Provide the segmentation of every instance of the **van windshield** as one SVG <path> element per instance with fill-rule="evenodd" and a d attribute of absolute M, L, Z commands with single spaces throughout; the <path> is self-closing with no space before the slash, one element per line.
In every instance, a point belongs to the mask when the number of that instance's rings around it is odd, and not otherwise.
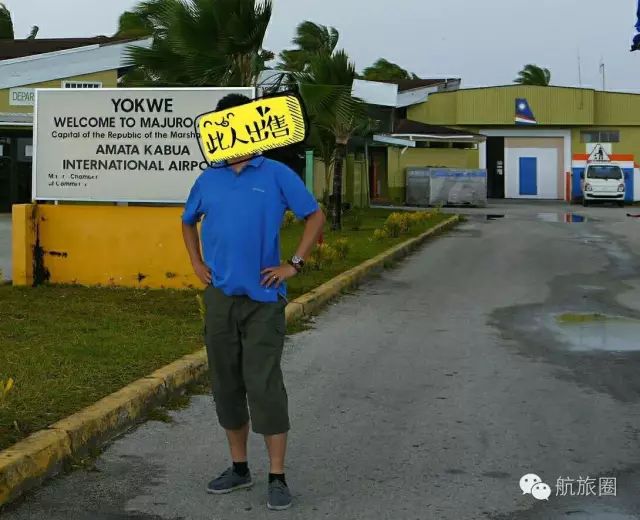
<path fill-rule="evenodd" d="M 619 166 L 609 165 L 599 165 L 597 166 L 590 166 L 587 174 L 587 178 L 594 179 L 606 179 L 621 180 L 623 176 L 621 170 Z"/>

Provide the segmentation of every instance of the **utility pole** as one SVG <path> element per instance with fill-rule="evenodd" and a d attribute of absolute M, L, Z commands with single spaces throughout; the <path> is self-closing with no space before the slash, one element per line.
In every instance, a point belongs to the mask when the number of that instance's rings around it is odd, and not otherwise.
<path fill-rule="evenodd" d="M 582 88 L 582 79 L 581 64 L 581 60 L 580 51 L 578 50 L 577 58 L 578 68 L 578 75 L 579 87 Z"/>

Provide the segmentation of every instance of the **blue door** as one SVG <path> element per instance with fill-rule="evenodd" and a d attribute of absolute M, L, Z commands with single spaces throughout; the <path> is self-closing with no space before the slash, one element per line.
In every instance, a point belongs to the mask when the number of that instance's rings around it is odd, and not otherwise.
<path fill-rule="evenodd" d="M 537 181 L 537 158 L 533 157 L 521 157 L 519 160 L 519 194 L 522 196 L 534 196 L 538 194 Z"/>
<path fill-rule="evenodd" d="M 625 182 L 625 202 L 634 202 L 634 169 L 625 169 L 623 170 Z"/>

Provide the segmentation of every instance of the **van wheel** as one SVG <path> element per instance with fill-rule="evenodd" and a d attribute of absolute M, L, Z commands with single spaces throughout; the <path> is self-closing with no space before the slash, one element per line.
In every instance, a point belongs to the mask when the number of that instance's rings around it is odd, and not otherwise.
<path fill-rule="evenodd" d="M 582 203 L 582 204 L 584 207 L 588 207 L 589 203 L 589 201 L 585 198 L 583 198 Z"/>

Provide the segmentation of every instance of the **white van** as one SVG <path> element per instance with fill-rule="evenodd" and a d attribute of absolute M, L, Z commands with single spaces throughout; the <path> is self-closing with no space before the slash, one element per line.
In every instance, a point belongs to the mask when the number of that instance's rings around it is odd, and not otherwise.
<path fill-rule="evenodd" d="M 610 162 L 591 162 L 587 164 L 585 172 L 582 176 L 583 205 L 588 206 L 590 202 L 599 201 L 607 201 L 616 202 L 620 207 L 624 206 L 625 194 L 625 184 L 623 171 L 619 166 Z"/>

